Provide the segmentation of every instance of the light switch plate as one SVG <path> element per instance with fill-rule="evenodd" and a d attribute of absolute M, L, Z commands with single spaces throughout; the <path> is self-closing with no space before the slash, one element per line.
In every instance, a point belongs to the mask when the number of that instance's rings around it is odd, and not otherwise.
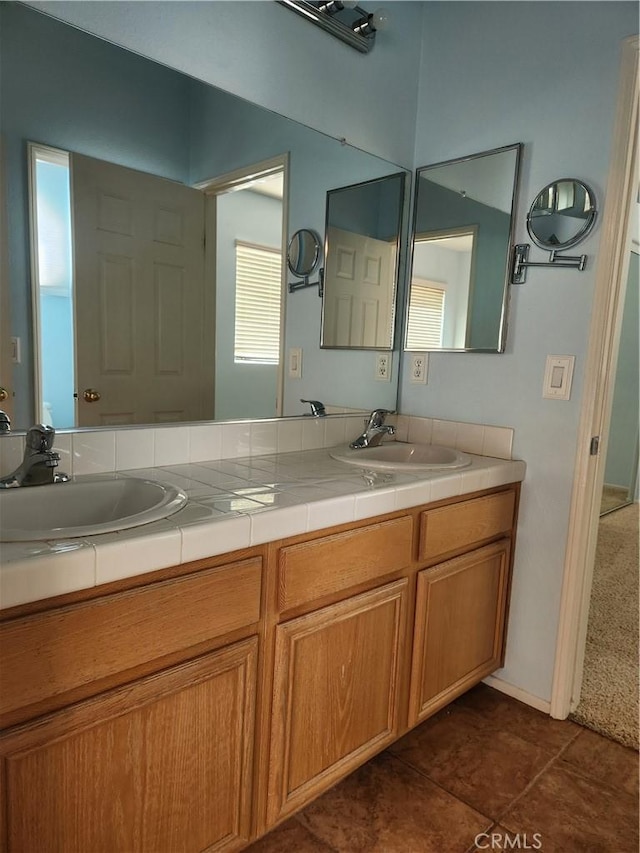
<path fill-rule="evenodd" d="M 289 378 L 302 378 L 302 348 L 290 348 L 288 351 L 288 374 Z"/>
<path fill-rule="evenodd" d="M 571 392 L 572 380 L 575 361 L 575 356 L 559 355 L 547 355 L 543 386 L 543 398 L 559 400 L 569 400 Z"/>

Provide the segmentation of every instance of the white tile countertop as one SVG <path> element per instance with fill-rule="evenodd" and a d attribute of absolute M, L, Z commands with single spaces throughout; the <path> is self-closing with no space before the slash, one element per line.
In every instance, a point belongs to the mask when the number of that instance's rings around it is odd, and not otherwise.
<path fill-rule="evenodd" d="M 464 469 L 421 472 L 370 472 L 332 459 L 327 448 L 312 450 L 135 469 L 103 475 L 107 477 L 137 476 L 174 484 L 188 495 L 188 504 L 168 518 L 122 531 L 77 539 L 0 543 L 0 609 L 58 595 L 307 532 L 523 480 L 526 463 L 471 454 L 472 464 Z"/>

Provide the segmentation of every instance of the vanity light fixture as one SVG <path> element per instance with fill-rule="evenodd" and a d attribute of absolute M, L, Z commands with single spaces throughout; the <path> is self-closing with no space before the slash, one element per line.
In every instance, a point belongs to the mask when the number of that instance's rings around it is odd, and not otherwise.
<path fill-rule="evenodd" d="M 368 13 L 353 0 L 276 0 L 279 4 L 285 6 L 361 52 L 368 53 L 374 45 L 376 32 L 387 28 L 389 17 L 384 9 L 378 9 L 372 13 Z"/>

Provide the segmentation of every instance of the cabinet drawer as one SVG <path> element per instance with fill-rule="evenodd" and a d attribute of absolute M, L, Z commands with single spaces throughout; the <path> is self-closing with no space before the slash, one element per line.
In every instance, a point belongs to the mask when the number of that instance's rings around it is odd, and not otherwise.
<path fill-rule="evenodd" d="M 508 535 L 511 531 L 514 520 L 516 494 L 514 490 L 495 494 L 438 508 L 421 513 L 419 559 L 425 561 L 460 553 L 475 545 L 500 536 Z"/>
<path fill-rule="evenodd" d="M 366 526 L 356 530 L 282 548 L 279 555 L 279 606 L 282 611 L 313 601 L 327 594 L 339 592 L 405 567 L 411 563 L 412 537 L 412 519 L 408 516 Z"/>
<path fill-rule="evenodd" d="M 3 651 L 0 675 L 0 713 L 4 722 L 15 711 L 183 650 L 259 621 L 262 559 L 255 558 L 177 578 L 95 600 L 9 621 L 0 626 L 0 647 Z"/>

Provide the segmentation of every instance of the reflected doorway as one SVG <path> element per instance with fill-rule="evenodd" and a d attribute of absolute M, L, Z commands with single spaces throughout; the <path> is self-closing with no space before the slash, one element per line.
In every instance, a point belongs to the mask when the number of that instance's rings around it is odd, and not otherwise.
<path fill-rule="evenodd" d="M 409 300 L 406 350 L 463 349 L 470 347 L 471 315 L 470 307 L 473 297 L 477 227 L 472 226 L 424 234 L 416 234 L 414 240 L 411 290 Z"/>
<path fill-rule="evenodd" d="M 287 156 L 283 155 L 236 171 L 198 186 L 206 193 L 207 240 L 205 256 L 206 275 L 215 283 L 216 392 L 214 408 L 216 420 L 279 417 L 282 412 L 283 388 L 283 362 L 286 268 L 287 204 Z"/>
<path fill-rule="evenodd" d="M 636 247 L 630 253 L 629 268 L 621 326 L 619 350 L 615 381 L 600 514 L 604 515 L 638 500 L 639 426 L 640 405 L 639 400 L 639 338 L 638 327 L 639 305 L 639 277 L 640 257 Z"/>

